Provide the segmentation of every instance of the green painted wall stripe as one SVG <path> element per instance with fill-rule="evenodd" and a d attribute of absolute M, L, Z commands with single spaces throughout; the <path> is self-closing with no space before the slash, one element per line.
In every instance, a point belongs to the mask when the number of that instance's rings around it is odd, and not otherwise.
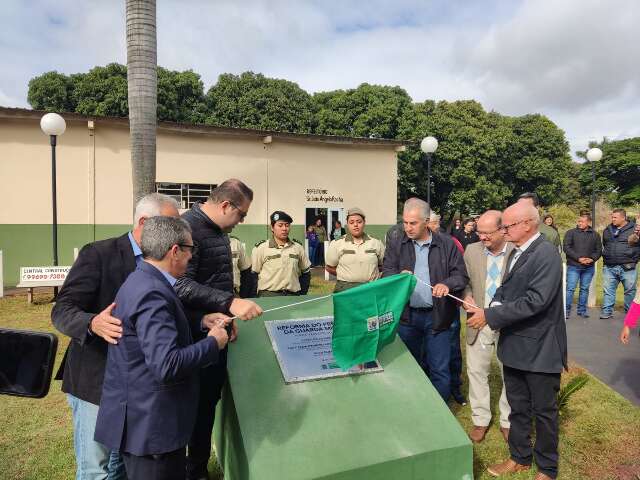
<path fill-rule="evenodd" d="M 4 264 L 4 286 L 15 286 L 19 280 L 19 268 L 27 266 L 44 266 L 52 264 L 52 226 L 48 224 L 1 224 L 0 229 L 0 248 L 3 252 Z M 130 225 L 102 225 L 64 224 L 58 226 L 58 252 L 60 265 L 70 265 L 73 261 L 73 251 L 75 247 L 80 248 L 90 242 L 121 235 L 130 229 Z M 250 225 L 240 224 L 234 230 L 232 234 L 240 239 L 245 245 L 249 254 L 256 243 L 267 238 L 270 233 L 269 225 Z M 382 240 L 389 226 L 383 225 L 367 225 L 366 230 L 370 235 Z M 305 227 L 301 225 L 293 225 L 291 229 L 291 237 L 304 244 L 305 234 Z"/>

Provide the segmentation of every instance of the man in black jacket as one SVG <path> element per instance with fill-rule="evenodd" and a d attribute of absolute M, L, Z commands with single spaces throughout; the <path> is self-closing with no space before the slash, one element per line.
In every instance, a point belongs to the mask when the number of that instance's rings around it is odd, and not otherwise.
<path fill-rule="evenodd" d="M 428 224 L 430 213 L 429 205 L 420 199 L 412 198 L 405 202 L 403 216 L 404 234 L 400 235 L 391 235 L 392 240 L 387 243 L 383 265 L 383 276 L 393 275 L 405 271 L 414 274 L 419 280 L 400 321 L 399 334 L 418 363 L 425 371 L 442 398 L 447 401 L 450 395 L 450 326 L 458 314 L 456 301 L 446 296 L 450 292 L 455 295 L 460 295 L 469 281 L 463 258 L 453 241 L 447 236 L 429 232 Z"/>
<path fill-rule="evenodd" d="M 191 225 L 193 242 L 197 247 L 189 263 L 186 274 L 178 279 L 175 288 L 184 305 L 191 324 L 193 338 L 196 342 L 207 335 L 202 327 L 201 320 L 204 314 L 214 312 L 230 314 L 243 320 L 249 320 L 261 314 L 263 310 L 252 301 L 234 297 L 232 254 L 228 235 L 237 224 L 244 221 L 253 198 L 253 191 L 239 180 L 229 179 L 215 188 L 206 202 L 194 204 L 182 217 Z M 219 363 L 200 370 L 201 383 L 196 424 L 188 445 L 187 460 L 187 476 L 188 480 L 209 478 L 207 469 L 211 448 L 211 439 L 216 405 L 226 378 L 226 349 L 221 352 Z M 230 340 L 235 340 L 236 332 L 233 324 Z"/>
<path fill-rule="evenodd" d="M 591 219 L 590 214 L 584 212 L 578 219 L 576 228 L 568 230 L 564 237 L 563 246 L 567 261 L 566 300 L 566 316 L 569 316 L 576 286 L 580 283 L 579 297 L 577 304 L 577 315 L 588 318 L 587 307 L 588 293 L 595 269 L 595 262 L 601 257 L 602 246 L 599 234 L 590 227 Z"/>
<path fill-rule="evenodd" d="M 479 329 L 487 325 L 493 330 L 500 331 L 497 356 L 503 364 L 503 372 L 508 402 L 511 407 L 510 422 L 511 426 L 508 438 L 510 458 L 504 462 L 489 467 L 487 472 L 496 477 L 530 469 L 533 458 L 539 468 L 535 480 L 556 479 L 558 466 L 558 409 L 557 398 L 562 370 L 567 368 L 567 342 L 562 289 L 562 262 L 557 248 L 542 237 L 539 231 L 540 217 L 534 206 L 519 202 L 503 211 L 502 228 L 507 240 L 513 242 L 515 247 L 507 260 L 506 273 L 489 306 L 484 309 L 465 307 L 470 315 L 467 321 L 469 327 Z M 535 416 L 536 442 L 532 452 L 530 436 Z"/>
<path fill-rule="evenodd" d="M 151 194 L 142 198 L 136 205 L 133 230 L 119 237 L 99 241 L 83 246 L 64 283 L 51 314 L 53 324 L 57 330 L 71 338 L 56 378 L 63 380 L 62 386 L 72 410 L 74 431 L 74 444 L 77 467 L 77 478 L 105 478 L 114 479 L 125 478 L 123 462 L 119 454 L 94 441 L 94 433 L 101 395 L 107 355 L 107 345 L 117 343 L 122 334 L 121 321 L 111 315 L 117 291 L 142 258 L 140 247 L 142 228 L 147 218 L 159 215 L 178 217 L 178 204 L 172 197 L 159 194 Z"/>
<path fill-rule="evenodd" d="M 631 302 L 634 298 L 636 293 L 637 271 L 636 267 L 640 257 L 640 244 L 631 245 L 628 238 L 634 233 L 635 223 L 627 221 L 625 209 L 614 209 L 611 215 L 611 223 L 603 232 L 603 250 L 602 254 L 604 263 L 603 276 L 603 286 L 604 292 L 603 303 L 600 318 L 607 319 L 612 317 L 615 303 L 616 291 L 619 283 L 623 283 L 624 291 L 624 311 L 627 312 Z"/>

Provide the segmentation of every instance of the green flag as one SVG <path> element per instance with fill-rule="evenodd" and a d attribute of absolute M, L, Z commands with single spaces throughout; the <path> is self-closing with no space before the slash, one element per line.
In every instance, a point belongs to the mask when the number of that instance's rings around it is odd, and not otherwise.
<path fill-rule="evenodd" d="M 376 360 L 379 351 L 394 340 L 401 314 L 416 284 L 416 278 L 409 274 L 399 274 L 374 281 L 333 295 L 334 318 L 332 344 L 334 359 L 344 371 L 358 364 Z"/>

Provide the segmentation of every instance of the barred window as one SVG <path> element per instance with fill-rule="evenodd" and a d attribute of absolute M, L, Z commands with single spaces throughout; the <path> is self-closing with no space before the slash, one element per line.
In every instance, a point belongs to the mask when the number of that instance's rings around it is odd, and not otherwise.
<path fill-rule="evenodd" d="M 207 184 L 173 183 L 163 182 L 156 182 L 156 192 L 168 195 L 176 199 L 182 209 L 188 209 L 196 202 L 206 200 L 212 191 L 218 185 Z"/>

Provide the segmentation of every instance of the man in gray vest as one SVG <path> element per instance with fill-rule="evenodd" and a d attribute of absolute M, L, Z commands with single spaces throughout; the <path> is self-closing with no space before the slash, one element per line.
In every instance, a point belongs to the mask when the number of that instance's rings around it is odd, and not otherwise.
<path fill-rule="evenodd" d="M 513 245 L 505 240 L 501 227 L 501 212 L 494 210 L 488 210 L 477 221 L 477 233 L 481 241 L 468 245 L 463 257 L 471 281 L 465 290 L 465 301 L 476 305 L 481 308 L 488 306 L 501 283 L 506 267 L 506 260 L 513 249 Z M 466 352 L 467 373 L 469 380 L 469 397 L 474 427 L 468 435 L 474 443 L 482 442 L 488 430 L 491 419 L 489 376 L 491 364 L 498 342 L 499 333 L 486 324 L 482 329 L 467 327 L 466 336 L 467 345 Z M 507 442 L 510 427 L 509 418 L 510 410 L 503 381 L 499 404 L 501 433 Z"/>

